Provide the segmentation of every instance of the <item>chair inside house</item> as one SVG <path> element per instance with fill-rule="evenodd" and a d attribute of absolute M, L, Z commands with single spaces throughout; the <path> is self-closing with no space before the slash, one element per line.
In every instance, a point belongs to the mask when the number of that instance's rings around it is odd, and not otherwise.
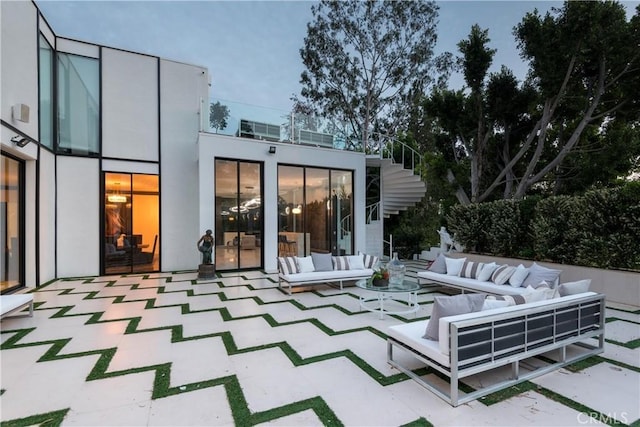
<path fill-rule="evenodd" d="M 127 261 L 127 251 L 121 250 L 116 249 L 116 245 L 112 243 L 105 243 L 105 264 L 108 266 L 121 265 Z"/>
<path fill-rule="evenodd" d="M 151 252 L 142 252 L 135 254 L 133 260 L 135 264 L 149 264 L 153 263 L 154 258 L 158 239 L 158 235 L 156 233 L 154 241 Z"/>
<path fill-rule="evenodd" d="M 256 247 L 256 237 L 253 235 L 245 235 L 241 237 L 240 242 L 240 248 L 243 249 L 255 249 Z"/>
<path fill-rule="evenodd" d="M 297 242 L 293 241 L 287 241 L 287 235 L 279 234 L 278 239 L 278 256 L 282 257 L 289 256 L 294 256 L 298 255 Z"/>

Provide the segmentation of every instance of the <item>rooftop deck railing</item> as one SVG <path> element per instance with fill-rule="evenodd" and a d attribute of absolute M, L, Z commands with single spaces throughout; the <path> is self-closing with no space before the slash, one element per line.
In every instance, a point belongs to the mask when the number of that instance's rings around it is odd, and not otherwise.
<path fill-rule="evenodd" d="M 269 142 L 280 142 L 307 145 L 325 148 L 365 152 L 369 155 L 378 156 L 382 159 L 389 159 L 395 163 L 401 164 L 407 169 L 415 170 L 421 162 L 421 154 L 414 149 L 401 141 L 394 135 L 370 134 L 366 149 L 362 141 L 349 135 L 347 124 L 324 118 L 317 115 L 301 113 L 213 98 L 207 103 L 203 101 L 203 131 L 213 133 L 262 140 Z M 211 106 L 218 104 L 227 108 L 228 114 L 224 121 L 226 125 L 221 127 L 222 120 L 210 120 Z"/>

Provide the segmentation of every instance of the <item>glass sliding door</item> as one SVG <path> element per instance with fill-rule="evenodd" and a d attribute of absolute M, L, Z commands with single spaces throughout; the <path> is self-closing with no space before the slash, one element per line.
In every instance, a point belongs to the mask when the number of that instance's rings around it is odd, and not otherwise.
<path fill-rule="evenodd" d="M 353 254 L 352 244 L 353 240 L 352 230 L 353 224 L 353 217 L 352 212 L 353 200 L 352 172 L 348 171 L 331 170 L 331 211 L 332 233 L 332 247 L 334 252 L 338 254 Z"/>
<path fill-rule="evenodd" d="M 352 171 L 333 170 L 319 168 L 278 165 L 278 203 L 279 217 L 278 230 L 279 234 L 278 249 L 278 256 L 306 256 L 313 252 L 340 254 L 353 254 L 353 204 Z"/>
<path fill-rule="evenodd" d="M 278 252 L 279 256 L 306 256 L 309 245 L 305 245 L 305 240 L 309 240 L 308 235 L 303 233 L 304 227 L 304 168 L 300 167 L 279 165 L 278 170 L 278 203 L 279 207 L 278 242 Z"/>
<path fill-rule="evenodd" d="M 1 157 L 0 226 L 0 235 L 2 247 L 2 256 L 0 262 L 0 289 L 2 293 L 24 286 L 24 231 L 23 222 L 24 196 L 24 168 L 22 162 L 3 153 Z"/>
<path fill-rule="evenodd" d="M 215 235 L 216 241 L 215 262 L 217 270 L 231 270 L 255 268 L 262 268 L 262 239 L 263 231 L 262 178 L 262 163 L 233 160 L 215 159 L 215 209 L 216 213 L 215 222 Z"/>
<path fill-rule="evenodd" d="M 104 173 L 104 231 L 103 256 L 104 274 L 136 273 L 159 271 L 160 248 L 159 233 L 159 181 L 157 175 L 118 173 Z"/>
<path fill-rule="evenodd" d="M 331 242 L 335 229 L 330 226 L 330 220 L 329 216 L 331 212 L 330 197 L 330 177 L 329 170 L 325 169 L 306 168 L 305 193 L 305 224 L 309 224 L 306 229 L 309 235 L 309 251 L 324 253 L 332 252 Z"/>

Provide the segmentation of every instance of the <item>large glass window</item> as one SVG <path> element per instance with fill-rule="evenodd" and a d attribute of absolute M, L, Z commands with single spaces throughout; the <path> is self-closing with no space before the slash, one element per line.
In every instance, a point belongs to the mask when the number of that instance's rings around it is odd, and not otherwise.
<path fill-rule="evenodd" d="M 6 155 L 2 154 L 1 158 L 0 223 L 0 235 L 2 247 L 1 251 L 2 255 L 0 262 L 0 289 L 1 293 L 24 286 L 23 249 L 24 237 L 22 215 L 23 217 L 23 204 L 24 178 L 23 163 Z"/>
<path fill-rule="evenodd" d="M 40 120 L 39 124 L 40 134 L 40 143 L 45 146 L 53 149 L 53 123 L 53 89 L 54 85 L 53 78 L 53 50 L 45 38 L 40 34 L 39 41 L 39 98 Z"/>
<path fill-rule="evenodd" d="M 104 197 L 104 242 L 103 257 L 105 274 L 132 273 L 159 271 L 160 248 L 159 233 L 159 181 L 157 175 L 117 173 L 104 173 Z"/>
<path fill-rule="evenodd" d="M 58 147 L 58 152 L 89 155 L 98 154 L 99 150 L 99 119 L 100 115 L 99 70 L 99 63 L 97 59 L 62 53 L 57 53 L 58 65 Z"/>
<path fill-rule="evenodd" d="M 313 252 L 340 254 L 352 254 L 353 248 L 352 226 L 353 222 L 352 183 L 352 172 L 348 171 L 280 165 L 278 169 L 279 219 L 278 229 L 279 235 L 278 252 L 279 256 L 306 256 Z"/>
<path fill-rule="evenodd" d="M 216 270 L 229 270 L 253 268 L 258 268 L 262 266 L 262 240 L 263 226 L 262 187 L 262 163 L 217 159 L 215 163 L 215 207 L 216 211 L 215 226 L 216 249 L 215 256 Z"/>

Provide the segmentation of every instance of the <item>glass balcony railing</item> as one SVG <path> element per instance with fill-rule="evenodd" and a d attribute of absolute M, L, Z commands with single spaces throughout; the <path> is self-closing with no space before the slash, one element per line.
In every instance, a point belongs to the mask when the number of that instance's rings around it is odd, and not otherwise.
<path fill-rule="evenodd" d="M 353 132 L 346 123 L 331 120 L 315 115 L 241 103 L 227 100 L 212 98 L 209 103 L 203 102 L 204 132 L 255 139 L 270 142 L 281 142 L 352 151 L 365 151 L 361 140 L 352 136 Z M 383 159 L 391 159 L 395 163 L 402 163 L 405 168 L 414 170 L 421 160 L 421 155 L 413 148 L 400 141 L 393 135 L 370 134 L 366 146 L 366 153 L 378 155 Z"/>
<path fill-rule="evenodd" d="M 361 151 L 362 144 L 358 140 L 347 137 L 346 126 L 342 123 L 337 123 L 315 115 L 311 115 L 213 98 L 209 104 L 207 126 L 205 132 L 276 142 L 286 142 L 326 148 L 354 150 Z M 226 107 L 228 114 L 223 122 L 222 118 L 226 116 L 220 112 Z"/>

